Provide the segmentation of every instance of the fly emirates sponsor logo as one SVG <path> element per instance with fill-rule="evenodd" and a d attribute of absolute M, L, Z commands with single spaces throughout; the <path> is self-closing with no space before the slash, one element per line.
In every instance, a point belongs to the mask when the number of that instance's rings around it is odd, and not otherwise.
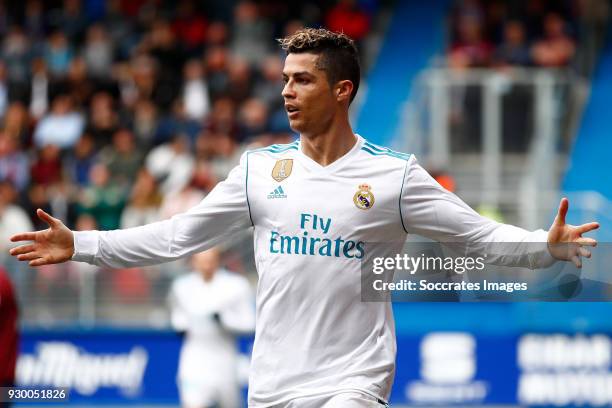
<path fill-rule="evenodd" d="M 270 240 L 269 251 L 273 254 L 285 254 L 319 256 L 362 259 L 365 253 L 365 243 L 362 241 L 345 240 L 342 236 L 332 237 L 330 232 L 332 227 L 332 219 L 313 214 L 305 213 L 300 214 L 299 223 L 302 233 L 298 235 L 283 235 L 276 231 L 270 231 Z"/>

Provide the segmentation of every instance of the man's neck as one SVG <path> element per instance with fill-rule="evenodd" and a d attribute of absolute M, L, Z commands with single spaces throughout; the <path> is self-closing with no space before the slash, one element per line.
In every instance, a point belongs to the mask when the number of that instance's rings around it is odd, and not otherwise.
<path fill-rule="evenodd" d="M 357 141 L 357 139 L 348 122 L 338 127 L 333 126 L 325 132 L 320 134 L 307 136 L 301 135 L 300 139 L 302 152 L 316 162 L 323 166 L 329 165 L 350 151 Z"/>

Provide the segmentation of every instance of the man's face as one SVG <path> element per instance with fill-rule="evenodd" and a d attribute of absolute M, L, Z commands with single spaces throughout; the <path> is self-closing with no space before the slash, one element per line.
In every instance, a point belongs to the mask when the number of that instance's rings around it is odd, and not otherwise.
<path fill-rule="evenodd" d="M 306 136 L 319 134 L 326 130 L 330 125 L 338 105 L 328 81 L 326 73 L 317 67 L 317 62 L 320 56 L 312 53 L 287 54 L 283 74 L 285 85 L 282 93 L 291 128 L 297 132 Z"/>

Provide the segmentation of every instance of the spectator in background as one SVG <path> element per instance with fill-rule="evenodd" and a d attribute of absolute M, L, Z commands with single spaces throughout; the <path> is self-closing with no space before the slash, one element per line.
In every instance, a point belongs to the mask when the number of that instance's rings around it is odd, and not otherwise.
<path fill-rule="evenodd" d="M 172 29 L 181 43 L 185 48 L 188 54 L 192 56 L 201 53 L 205 42 L 208 28 L 206 19 L 196 8 L 195 4 L 190 0 L 181 0 L 177 7 L 176 16 L 172 23 Z"/>
<path fill-rule="evenodd" d="M 62 149 L 71 148 L 79 138 L 83 130 L 85 123 L 83 116 L 74 109 L 71 98 L 65 94 L 60 94 L 54 98 L 51 107 L 51 111 L 38 124 L 34 133 L 34 141 L 36 146 L 40 148 L 50 144 L 55 145 Z"/>
<path fill-rule="evenodd" d="M 96 79 L 104 79 L 109 76 L 114 54 L 113 44 L 110 40 L 104 27 L 102 24 L 94 24 L 88 28 L 87 33 L 86 42 L 82 53 L 87 69 L 88 75 Z"/>
<path fill-rule="evenodd" d="M 30 142 L 29 138 L 30 134 L 30 119 L 27 110 L 23 103 L 16 101 L 11 103 L 5 113 L 4 120 L 2 124 L 3 132 L 8 136 L 16 139 L 20 142 L 22 146 Z"/>
<path fill-rule="evenodd" d="M 244 277 L 220 268 L 220 251 L 214 248 L 192 256 L 193 271 L 173 282 L 168 297 L 172 327 L 185 336 L 180 356 L 177 382 L 179 387 L 181 403 L 184 407 L 207 407 L 234 408 L 241 406 L 237 373 L 238 355 L 235 340 L 236 334 L 253 332 L 255 328 L 254 300 L 249 283 Z"/>
<path fill-rule="evenodd" d="M 183 104 L 185 108 L 185 114 L 188 119 L 202 121 L 210 110 L 210 103 L 208 87 L 204 75 L 202 63 L 198 60 L 192 59 L 185 64 L 183 78 L 184 76 L 182 96 Z"/>
<path fill-rule="evenodd" d="M 280 57 L 276 54 L 270 54 L 265 58 L 260 67 L 261 75 L 254 88 L 253 95 L 265 103 L 270 111 L 276 111 L 280 108 L 285 115 L 284 102 L 281 93 L 284 86 L 283 77 L 282 78 L 283 63 Z"/>
<path fill-rule="evenodd" d="M 159 209 L 162 199 L 160 192 L 158 191 L 155 179 L 147 170 L 142 169 L 139 173 L 133 186 L 128 204 L 122 212 L 120 224 L 120 228 L 129 228 L 147 224 L 159 220 Z"/>
<path fill-rule="evenodd" d="M 9 258 L 6 251 L 15 246 L 10 240 L 10 237 L 24 228 L 33 228 L 27 213 L 17 204 L 17 199 L 18 193 L 13 184 L 8 181 L 0 181 L 0 261 Z"/>
<path fill-rule="evenodd" d="M 240 131 L 236 116 L 236 105 L 233 100 L 228 97 L 216 99 L 213 105 L 213 109 L 205 124 L 205 132 L 199 136 L 196 147 L 200 146 L 209 145 L 213 155 L 216 150 L 215 144 L 222 140 L 231 144 L 233 146 L 238 140 L 240 135 Z"/>
<path fill-rule="evenodd" d="M 211 99 L 215 100 L 226 93 L 229 85 L 229 76 L 228 67 L 230 64 L 230 57 L 227 48 L 220 46 L 214 46 L 207 51 L 205 58 L 206 70 Z"/>
<path fill-rule="evenodd" d="M 0 317 L 0 351 L 0 387 L 11 387 L 15 385 L 15 375 L 16 365 L 19 348 L 18 319 L 18 309 L 16 297 L 12 284 L 4 268 L 0 265 Z M 9 402 L 0 402 L 0 408 L 6 408 L 10 407 Z"/>
<path fill-rule="evenodd" d="M 48 186 L 60 180 L 62 176 L 62 164 L 60 154 L 60 150 L 58 146 L 53 144 L 47 144 L 38 150 L 38 154 L 36 159 L 33 163 L 31 169 L 31 178 L 34 183 L 46 186 Z"/>
<path fill-rule="evenodd" d="M 144 50 L 156 60 L 156 65 L 158 70 L 157 76 L 154 86 L 153 99 L 158 105 L 164 109 L 170 108 L 174 100 L 178 97 L 180 90 L 180 80 L 185 57 L 168 22 L 162 19 L 156 19 L 153 25 L 147 39 L 144 43 Z"/>
<path fill-rule="evenodd" d="M 122 211 L 125 205 L 126 194 L 124 189 L 116 185 L 110 184 L 110 175 L 107 168 L 104 164 L 98 163 L 93 166 L 90 172 L 90 186 L 86 187 L 80 195 L 77 210 L 79 215 L 88 214 L 92 216 L 101 230 L 109 230 L 118 229 L 120 225 L 120 219 Z"/>
<path fill-rule="evenodd" d="M 158 112 L 156 107 L 150 100 L 142 99 L 137 101 L 134 107 L 133 112 L 129 120 L 131 129 L 133 130 L 138 145 L 141 150 L 148 150 L 152 145 L 158 132 Z"/>
<path fill-rule="evenodd" d="M 175 193 L 181 190 L 190 182 L 195 164 L 194 158 L 190 152 L 190 146 L 188 137 L 182 134 L 176 134 L 170 142 L 159 146 L 153 149 L 146 158 L 146 168 L 160 183 L 160 189 L 164 196 Z"/>
<path fill-rule="evenodd" d="M 113 136 L 119 128 L 119 119 L 114 106 L 114 101 L 112 97 L 108 92 L 101 91 L 94 94 L 91 100 L 89 112 L 87 131 L 93 138 L 98 148 L 108 145 L 111 141 Z"/>
<path fill-rule="evenodd" d="M 370 28 L 370 16 L 365 10 L 361 8 L 355 0 L 339 0 L 337 4 L 326 15 L 325 20 L 327 28 L 336 32 L 342 32 L 350 37 L 359 43 L 364 39 L 369 32 Z"/>
<path fill-rule="evenodd" d="M 206 194 L 195 186 L 194 183 L 190 182 L 185 185 L 181 190 L 174 193 L 163 196 L 162 202 L 159 211 L 159 219 L 168 219 L 175 215 L 182 213 L 192 208 L 205 198 Z"/>
<path fill-rule="evenodd" d="M 64 31 L 58 29 L 51 34 L 48 39 L 45 47 L 44 54 L 45 62 L 54 78 L 62 78 L 66 73 L 74 55 Z"/>
<path fill-rule="evenodd" d="M 39 208 L 50 214 L 52 213 L 46 186 L 36 183 L 32 183 L 28 189 L 27 200 L 25 204 L 25 209 L 30 218 L 30 221 L 36 230 L 45 229 L 46 224 L 36 216 L 36 210 Z"/>
<path fill-rule="evenodd" d="M 269 54 L 272 37 L 272 27 L 269 20 L 262 18 L 258 4 L 250 0 L 243 0 L 238 3 L 234 9 L 234 18 L 232 32 L 232 41 L 231 50 L 234 55 L 239 55 L 246 60 L 247 64 L 254 65 L 259 65 L 264 57 Z"/>
<path fill-rule="evenodd" d="M 206 37 L 206 44 L 208 48 L 215 47 L 225 47 L 228 42 L 229 33 L 228 28 L 226 24 L 220 21 L 213 21 L 208 27 Z"/>
<path fill-rule="evenodd" d="M 504 27 L 503 42 L 494 52 L 494 64 L 500 67 L 511 66 L 525 66 L 529 65 L 531 61 L 529 48 L 526 42 L 525 28 L 521 22 L 517 20 L 513 20 L 505 23 Z"/>
<path fill-rule="evenodd" d="M 29 68 L 32 55 L 31 45 L 22 28 L 18 26 L 13 26 L 8 33 L 2 42 L 1 59 L 6 67 L 8 80 L 13 83 L 17 83 L 24 86 L 29 77 Z"/>
<path fill-rule="evenodd" d="M 532 49 L 532 56 L 535 64 L 541 67 L 559 67 L 568 65 L 575 53 L 576 48 L 574 40 L 566 33 L 565 21 L 558 13 L 550 13 L 546 15 L 544 22 L 544 36 L 535 43 Z"/>
<path fill-rule="evenodd" d="M 76 107 L 84 108 L 90 102 L 92 94 L 94 93 L 94 86 L 97 82 L 88 76 L 86 62 L 82 57 L 78 56 L 71 61 L 66 77 L 66 78 L 59 83 L 70 96 Z"/>
<path fill-rule="evenodd" d="M 492 50 L 492 46 L 488 41 L 483 38 L 483 28 L 481 20 L 472 16 L 466 16 L 459 19 L 458 34 L 458 40 L 451 46 L 449 65 L 454 68 L 481 67 L 485 66 L 489 63 Z"/>
<path fill-rule="evenodd" d="M 29 110 L 34 120 L 40 120 L 47 111 L 49 103 L 49 92 L 50 80 L 45 60 L 39 57 L 34 59 L 31 64 L 30 101 Z"/>
<path fill-rule="evenodd" d="M 49 15 L 49 23 L 55 28 L 64 32 L 68 39 L 72 42 L 78 43 L 82 41 L 82 36 L 87 25 L 85 14 L 81 6 L 81 0 L 63 0 L 62 8 L 53 9 L 53 10 Z"/>
<path fill-rule="evenodd" d="M 165 143 L 169 141 L 178 133 L 185 135 L 190 146 L 194 143 L 195 139 L 201 130 L 202 126 L 201 122 L 197 120 L 191 119 L 187 116 L 186 108 L 182 99 L 179 98 L 174 102 L 172 112 L 166 115 L 159 121 L 155 138 L 155 144 Z"/>
<path fill-rule="evenodd" d="M 131 185 L 134 181 L 143 161 L 143 153 L 137 147 L 132 132 L 125 128 L 121 128 L 113 134 L 112 145 L 105 147 L 100 153 L 100 161 L 106 165 L 110 175 L 110 183 L 118 186 L 128 191 Z"/>
<path fill-rule="evenodd" d="M 240 57 L 234 56 L 229 67 L 228 74 L 228 88 L 225 93 L 225 94 L 233 99 L 237 103 L 243 102 L 251 95 L 253 86 L 253 78 L 251 69 L 247 61 Z"/>
<path fill-rule="evenodd" d="M 251 142 L 260 136 L 264 135 L 268 130 L 268 109 L 264 102 L 256 98 L 250 98 L 249 100 L 245 101 L 241 108 L 239 115 L 239 125 L 240 131 L 238 140 L 241 142 Z"/>
<path fill-rule="evenodd" d="M 80 187 L 86 186 L 89 182 L 89 176 L 91 168 L 95 163 L 97 159 L 97 155 L 95 149 L 95 144 L 93 138 L 87 133 L 83 134 L 65 160 L 65 171 L 70 181 Z"/>
<path fill-rule="evenodd" d="M 43 3 L 41 0 L 27 0 L 26 2 L 24 16 L 24 27 L 27 36 L 34 41 L 40 41 L 44 36 L 46 25 Z"/>
<path fill-rule="evenodd" d="M 27 156 L 20 148 L 20 144 L 18 139 L 8 135 L 0 129 L 0 181 L 7 181 L 13 184 L 19 192 L 23 192 L 27 186 L 30 179 L 29 162 Z"/>

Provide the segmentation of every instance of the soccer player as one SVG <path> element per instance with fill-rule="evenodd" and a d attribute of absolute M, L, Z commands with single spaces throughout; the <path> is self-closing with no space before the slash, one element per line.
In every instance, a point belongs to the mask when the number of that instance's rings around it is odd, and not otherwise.
<path fill-rule="evenodd" d="M 540 243 L 543 250 L 506 258 L 511 264 L 536 268 L 550 263 L 555 258 L 580 263 L 596 240 L 581 235 L 598 227 L 597 222 L 574 227 L 565 223 L 568 201 L 564 198 L 550 230 L 527 231 L 484 218 L 438 184 L 417 163 L 414 156 L 376 146 L 352 131 L 347 112 L 359 86 L 360 70 L 355 44 L 346 36 L 321 29 L 304 29 L 280 41 L 287 54 L 283 75 L 286 82 L 282 94 L 291 127 L 301 135 L 299 141 L 285 145 L 274 145 L 245 153 L 237 167 L 196 207 L 171 219 L 128 230 L 72 232 L 59 221 L 38 209 L 38 215 L 50 225 L 48 230 L 14 235 L 13 241 L 34 241 L 11 250 L 11 254 L 36 266 L 73 259 L 111 267 L 146 265 L 173 260 L 214 246 L 237 231 L 254 226 L 255 256 L 259 279 L 256 301 L 256 330 L 249 383 L 249 405 L 253 407 L 378 407 L 386 404 L 394 377 L 396 343 L 392 308 L 388 302 L 360 302 L 360 265 L 373 257 L 391 256 L 401 250 L 407 233 L 415 233 L 438 241 Z M 554 244 L 575 242 L 572 252 L 560 249 Z M 371 253 L 370 242 L 389 242 Z"/>
<path fill-rule="evenodd" d="M 203 408 L 207 407 L 236 408 L 241 406 L 238 379 L 238 356 L 234 334 L 253 332 L 255 325 L 255 317 L 250 286 L 246 278 L 219 268 L 220 252 L 216 247 L 194 255 L 192 261 L 194 271 L 175 280 L 170 288 L 169 299 L 172 326 L 178 331 L 186 335 L 181 351 L 179 362 L 178 382 L 182 406 L 186 408 Z"/>

